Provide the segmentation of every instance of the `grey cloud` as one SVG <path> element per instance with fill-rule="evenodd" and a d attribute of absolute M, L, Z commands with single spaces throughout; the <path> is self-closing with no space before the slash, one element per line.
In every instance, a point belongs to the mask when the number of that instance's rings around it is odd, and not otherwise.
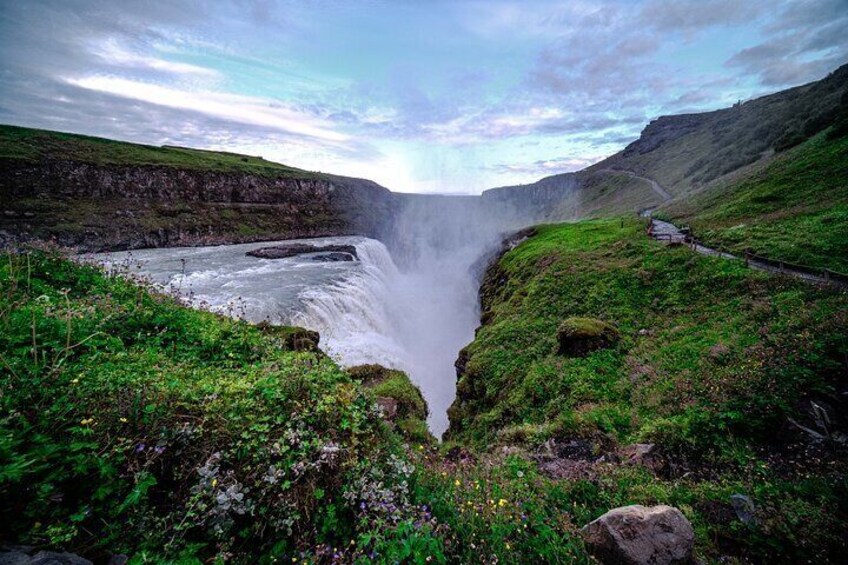
<path fill-rule="evenodd" d="M 502 163 L 480 168 L 483 170 L 491 171 L 500 174 L 506 174 L 511 175 L 518 174 L 522 174 L 538 178 L 548 176 L 577 171 L 586 167 L 593 163 L 598 159 L 576 157 L 578 158 L 569 158 L 545 160 L 540 160 L 530 163 L 520 163 L 516 164 L 506 163 Z"/>
<path fill-rule="evenodd" d="M 764 26 L 764 30 L 768 33 L 777 33 L 796 30 L 803 27 L 819 26 L 844 17 L 848 11 L 848 0 L 795 0 L 782 3 L 779 16 Z"/>
<path fill-rule="evenodd" d="M 204 114 L 169 108 L 85 89 L 44 77 L 14 79 L 4 76 L 0 81 L 0 88 L 5 98 L 3 121 L 23 126 L 74 132 L 140 143 L 167 144 L 197 147 L 226 146 L 234 149 L 241 145 L 278 145 L 282 151 L 287 147 L 305 148 L 314 153 L 345 157 L 360 161 L 378 158 L 382 155 L 374 146 L 366 142 L 354 140 L 343 142 L 307 140 L 301 136 L 266 127 L 236 123 Z M 285 164 L 300 166 L 296 161 Z"/>
<path fill-rule="evenodd" d="M 738 69 L 744 74 L 757 76 L 763 86 L 779 87 L 808 82 L 819 78 L 836 67 L 848 61 L 848 0 L 818 0 L 803 2 L 789 2 L 783 5 L 774 20 L 763 27 L 768 39 L 759 44 L 739 51 L 726 61 L 725 67 Z"/>
<path fill-rule="evenodd" d="M 763 0 L 706 0 L 687 2 L 682 2 L 678 0 L 653 0 L 646 3 L 637 17 L 639 24 L 661 30 L 672 31 L 678 31 L 701 30 L 708 27 L 723 25 L 737 25 L 750 22 L 752 19 L 763 16 L 763 8 L 772 4 Z"/>

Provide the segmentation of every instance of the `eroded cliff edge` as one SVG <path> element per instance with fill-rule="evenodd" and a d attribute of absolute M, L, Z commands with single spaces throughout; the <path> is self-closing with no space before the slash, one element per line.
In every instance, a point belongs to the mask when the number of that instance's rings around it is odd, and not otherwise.
<path fill-rule="evenodd" d="M 248 156 L 172 148 L 158 148 L 5 126 L 1 128 L 0 182 L 0 240 L 47 239 L 85 251 L 93 251 L 248 242 L 252 241 L 357 234 L 378 238 L 386 219 L 393 215 L 392 192 L 371 181 L 302 171 Z"/>

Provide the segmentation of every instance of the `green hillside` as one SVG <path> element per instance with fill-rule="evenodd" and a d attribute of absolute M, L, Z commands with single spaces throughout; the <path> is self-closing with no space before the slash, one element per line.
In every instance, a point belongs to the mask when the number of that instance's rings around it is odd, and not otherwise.
<path fill-rule="evenodd" d="M 664 116 L 652 122 L 644 129 L 640 138 L 622 151 L 587 169 L 586 173 L 611 168 L 628 170 L 657 181 L 675 196 L 684 196 L 706 184 L 774 153 L 779 153 L 797 145 L 834 124 L 844 124 L 848 118 L 848 65 L 844 65 L 819 81 L 740 103 L 730 108 L 705 113 Z"/>
<path fill-rule="evenodd" d="M 0 125 L 0 158 L 37 162 L 47 159 L 76 161 L 98 165 L 147 166 L 160 166 L 191 170 L 201 170 L 231 173 L 235 172 L 267 176 L 293 178 L 317 178 L 319 174 L 268 161 L 261 158 L 232 153 L 176 147 L 159 147 L 66 133 L 4 125 Z"/>

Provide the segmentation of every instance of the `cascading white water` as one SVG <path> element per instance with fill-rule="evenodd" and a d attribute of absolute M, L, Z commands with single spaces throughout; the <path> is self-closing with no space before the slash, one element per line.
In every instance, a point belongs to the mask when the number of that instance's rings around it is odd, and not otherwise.
<path fill-rule="evenodd" d="M 478 254 L 469 248 L 465 254 L 435 253 L 432 247 L 424 245 L 415 248 L 414 259 L 403 269 L 398 269 L 385 246 L 376 240 L 362 240 L 356 245 L 362 264 L 361 268 L 330 284 L 307 288 L 301 293 L 302 307 L 292 318 L 292 323 L 321 332 L 323 349 L 341 363 L 348 366 L 366 363 L 375 363 L 405 371 L 421 390 L 427 400 L 430 411 L 428 423 L 432 432 L 438 437 L 448 428 L 447 411 L 455 395 L 455 359 L 460 348 L 471 340 L 478 321 L 476 290 L 473 278 L 468 276 L 470 266 Z"/>
<path fill-rule="evenodd" d="M 300 294 L 301 307 L 291 318 L 290 323 L 321 332 L 321 348 L 345 366 L 369 363 L 376 363 L 395 368 L 403 368 L 403 351 L 395 336 L 395 319 L 387 298 L 399 275 L 398 271 L 385 246 L 376 240 L 358 238 L 356 245 L 361 264 L 358 269 L 351 269 L 346 275 L 328 284 L 305 287 Z"/>

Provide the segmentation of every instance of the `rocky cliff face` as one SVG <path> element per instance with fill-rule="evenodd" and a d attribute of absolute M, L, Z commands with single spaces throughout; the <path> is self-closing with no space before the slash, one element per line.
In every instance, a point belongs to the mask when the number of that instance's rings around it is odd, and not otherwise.
<path fill-rule="evenodd" d="M 35 237 L 55 240 L 61 244 L 89 251 L 182 245 L 196 245 L 353 234 L 376 236 L 386 218 L 391 216 L 392 200 L 390 191 L 372 182 L 342 177 L 294 178 L 290 176 L 265 176 L 256 174 L 183 169 L 156 165 L 101 165 L 65 160 L 44 160 L 37 162 L 2 159 L 0 163 L 4 173 L 0 178 L 0 227 L 6 239 Z"/>
<path fill-rule="evenodd" d="M 571 173 L 567 173 L 544 178 L 534 183 L 526 185 L 500 187 L 483 191 L 482 198 L 484 205 L 490 209 L 499 210 L 503 213 L 510 213 L 517 216 L 531 218 L 538 221 L 549 221 L 560 220 L 572 217 L 575 210 L 575 205 L 579 201 L 578 192 L 580 185 L 577 176 Z"/>

